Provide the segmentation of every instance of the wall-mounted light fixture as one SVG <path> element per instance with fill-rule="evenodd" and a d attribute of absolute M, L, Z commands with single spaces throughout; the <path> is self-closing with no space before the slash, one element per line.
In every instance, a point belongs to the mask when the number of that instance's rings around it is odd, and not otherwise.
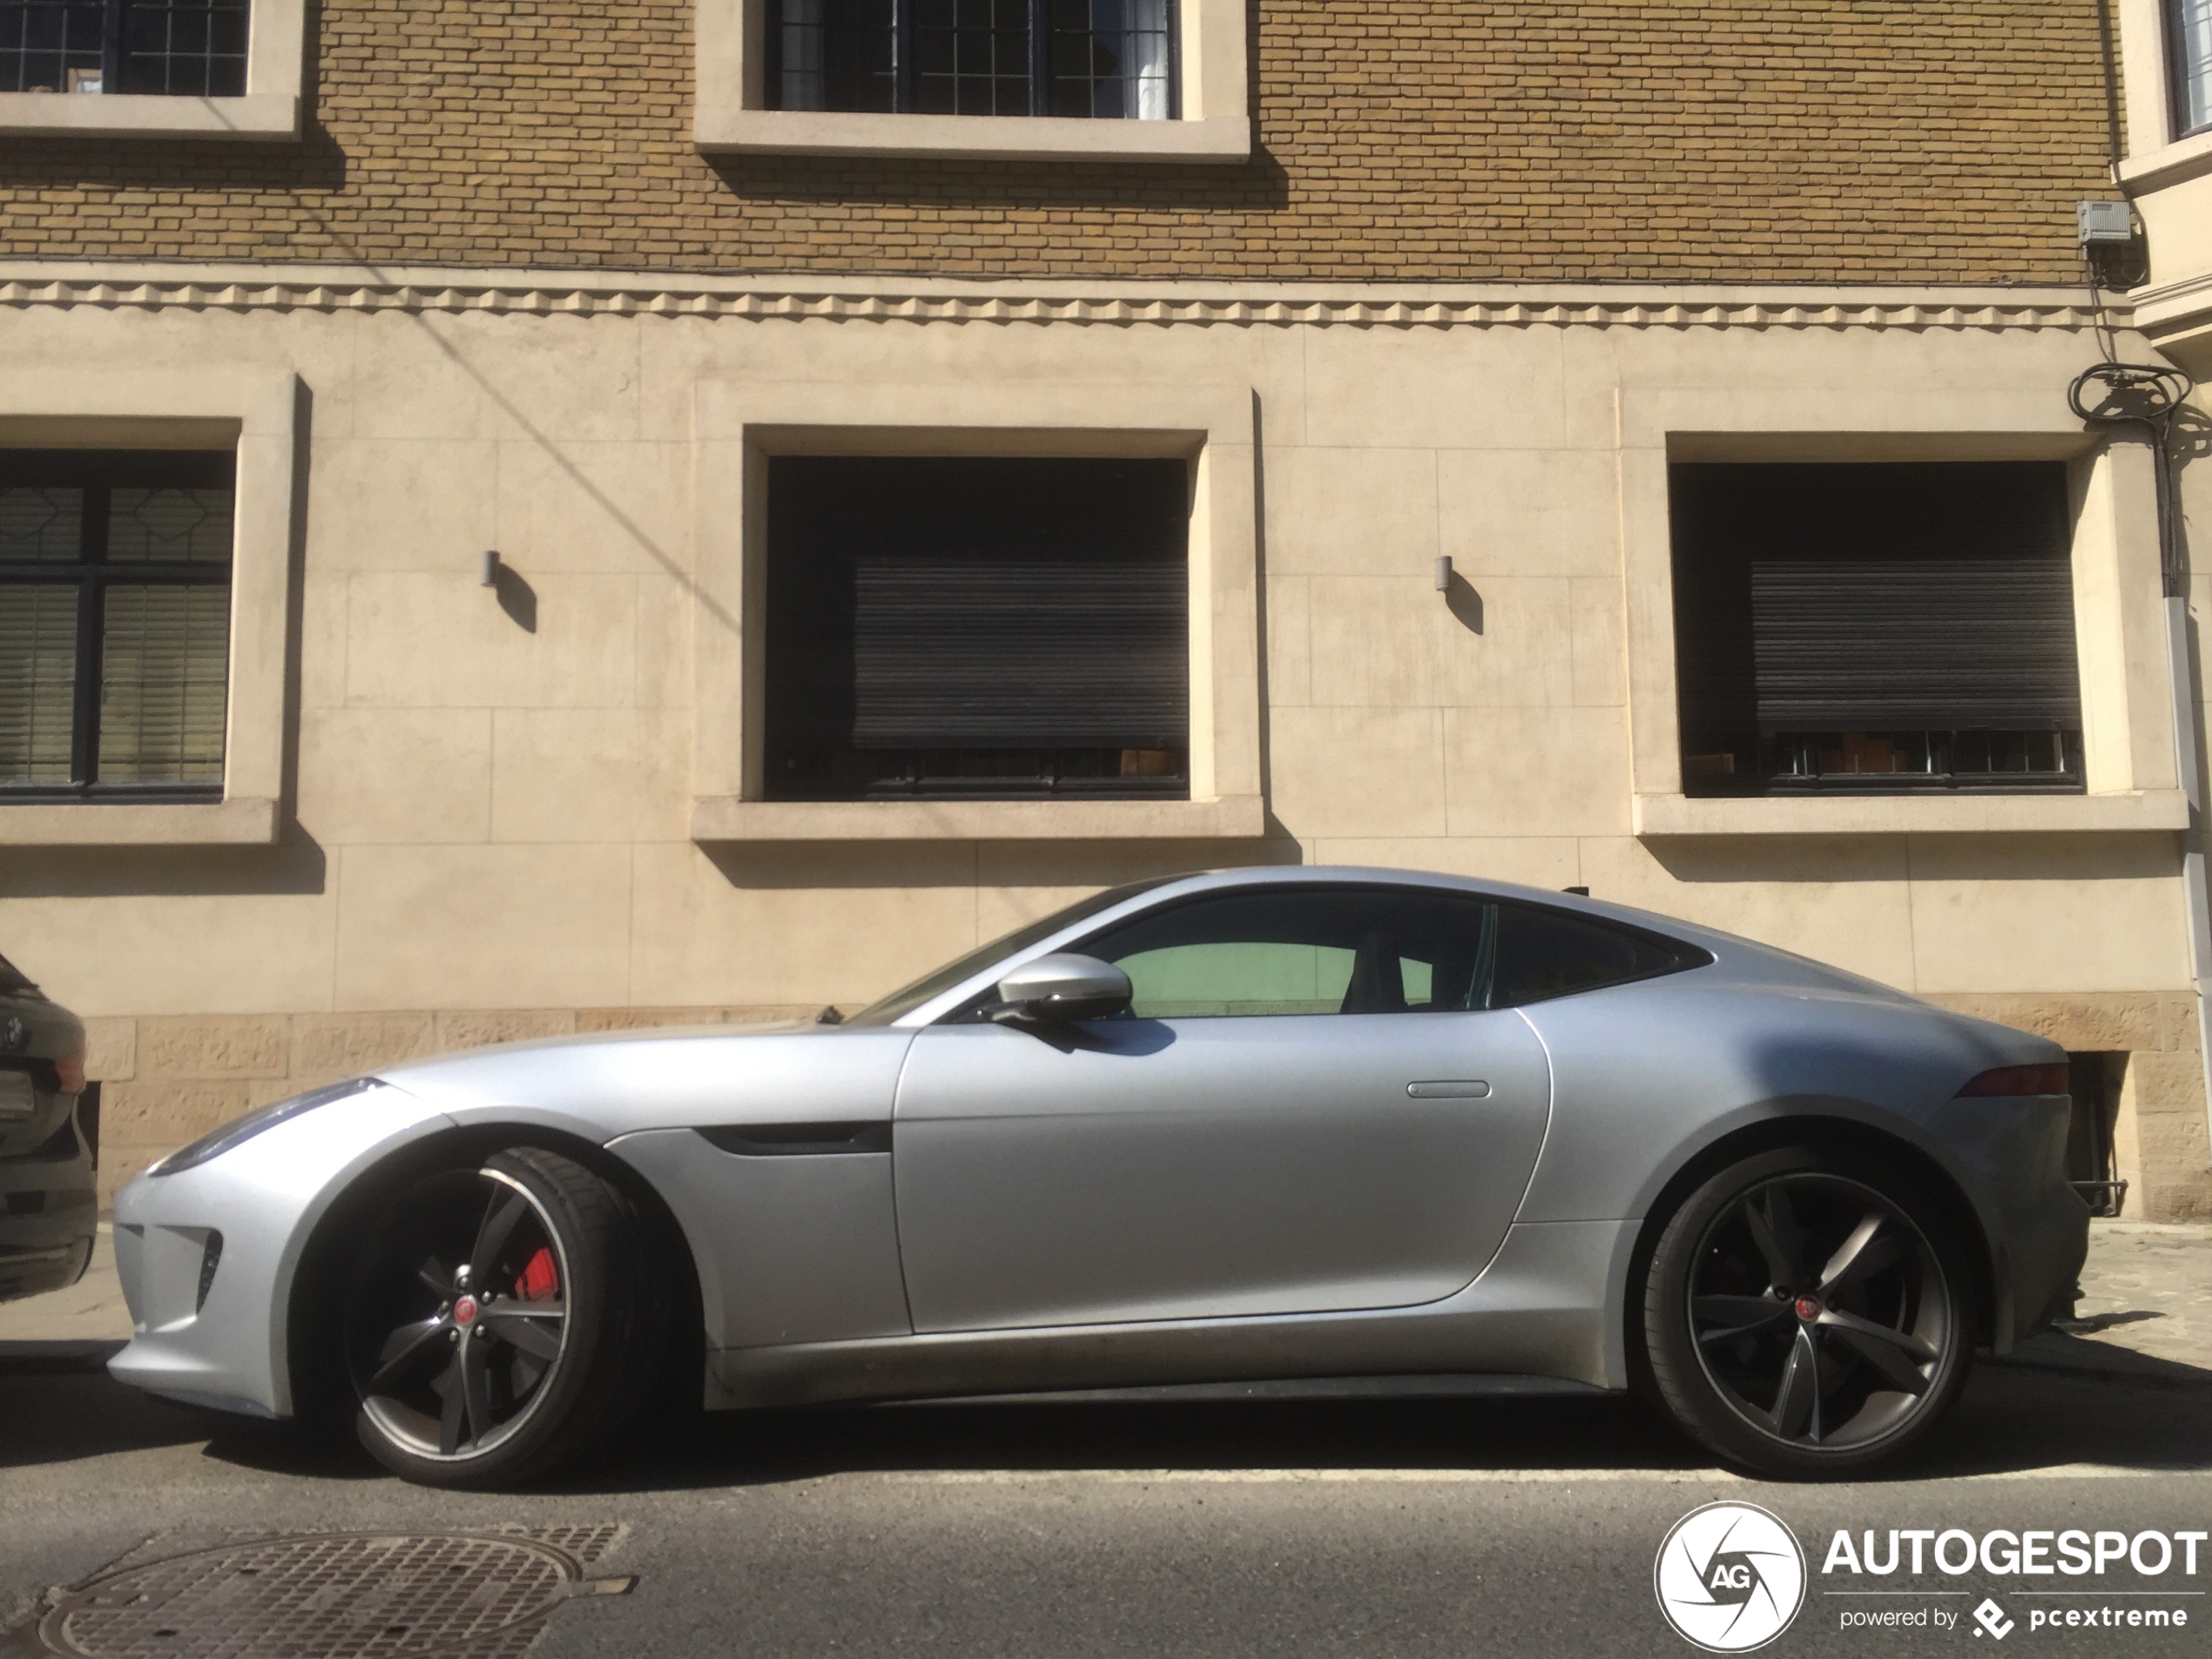
<path fill-rule="evenodd" d="M 495 550 L 486 550 L 482 555 L 481 585 L 489 588 L 497 586 L 502 556 Z"/>
<path fill-rule="evenodd" d="M 1438 592 L 1448 592 L 1451 588 L 1453 573 L 1452 556 L 1440 556 L 1435 559 L 1433 585 Z"/>

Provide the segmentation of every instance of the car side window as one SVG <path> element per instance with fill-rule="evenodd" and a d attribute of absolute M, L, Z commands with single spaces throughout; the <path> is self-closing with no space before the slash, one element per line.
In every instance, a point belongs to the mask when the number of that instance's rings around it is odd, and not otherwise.
<path fill-rule="evenodd" d="M 1389 889 L 1306 887 L 1247 890 L 1200 899 L 1137 917 L 1074 948 L 1119 966 L 1133 983 L 1133 1012 L 1140 1018 L 1188 1018 L 1468 1010 L 1483 1007 L 1489 980 L 1493 907 L 1478 899 Z"/>
<path fill-rule="evenodd" d="M 1581 917 L 1531 906 L 1504 904 L 1497 907 L 1495 962 L 1488 1006 L 1507 1008 L 1650 976 L 1688 965 L 1683 954 L 1657 940 Z"/>

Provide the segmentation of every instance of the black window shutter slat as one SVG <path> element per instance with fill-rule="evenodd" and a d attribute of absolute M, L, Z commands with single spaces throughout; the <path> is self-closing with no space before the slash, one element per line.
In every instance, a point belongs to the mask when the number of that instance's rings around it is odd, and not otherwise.
<path fill-rule="evenodd" d="M 1179 773 L 1189 732 L 1188 464 L 1181 460 L 1017 457 L 803 457 L 772 458 L 769 479 L 766 725 L 771 791 L 851 788 L 914 765 L 927 772 L 932 754 L 1089 754 L 1100 787 L 1158 792 Z M 1007 761 L 1005 789 L 1035 788 L 1042 761 Z M 1129 768 L 1130 751 L 1171 757 L 1167 772 Z"/>
<path fill-rule="evenodd" d="M 2070 568 L 2050 559 L 1913 561 L 1753 560 L 1750 573 L 1755 693 L 1760 732 L 1898 728 L 2055 730 L 2080 725 Z"/>

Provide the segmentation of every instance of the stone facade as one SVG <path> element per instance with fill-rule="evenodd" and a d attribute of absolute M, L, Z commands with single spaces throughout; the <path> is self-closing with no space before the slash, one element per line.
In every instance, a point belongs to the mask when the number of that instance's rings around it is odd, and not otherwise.
<path fill-rule="evenodd" d="M 857 1003 L 1103 884 L 1207 866 L 1291 860 L 1432 868 L 1566 887 L 1734 930 L 2110 1056 L 2131 1215 L 2212 1213 L 2148 457 L 2069 415 L 2063 393 L 2114 328 L 2123 355 L 2151 347 L 2080 283 L 2073 205 L 2110 193 L 2097 8 L 1962 0 L 1565 5 L 1253 0 L 1247 15 L 1253 157 L 1238 164 L 703 154 L 694 142 L 691 3 L 328 0 L 310 18 L 307 135 L 297 144 L 13 136 L 0 151 L 0 422 L 8 445 L 184 443 L 223 420 L 241 435 L 227 795 L 220 804 L 0 809 L 0 947 L 91 1022 L 112 1188 L 155 1156 L 257 1104 L 400 1059 L 498 1040 L 642 1024 L 772 1019 Z M 1106 454 L 1190 454 L 1194 468 L 1194 799 L 1180 802 L 849 806 L 763 802 L 745 665 L 763 635 L 746 469 L 798 429 L 811 446 L 987 455 L 1089 432 Z M 2040 458 L 2069 469 L 2087 784 L 2084 794 L 1703 800 L 1683 792 L 1674 681 L 1666 469 L 1688 444 L 1700 459 Z"/>
<path fill-rule="evenodd" d="M 0 152 L 0 248 L 37 258 L 713 270 L 1251 279 L 2072 283 L 2074 200 L 2109 194 L 2096 8 L 2083 4 L 1996 5 L 1986 0 L 1716 0 L 1688 4 L 1253 0 L 1249 27 L 1256 153 L 1246 165 L 1185 167 L 700 155 L 692 146 L 692 9 L 686 0 L 516 0 L 498 4 L 327 0 L 310 30 L 309 132 L 297 146 L 14 138 Z"/>

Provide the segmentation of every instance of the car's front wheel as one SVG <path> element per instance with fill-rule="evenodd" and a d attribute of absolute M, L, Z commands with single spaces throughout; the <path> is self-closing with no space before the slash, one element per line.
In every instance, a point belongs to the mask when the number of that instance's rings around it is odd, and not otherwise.
<path fill-rule="evenodd" d="M 1975 1326 L 1968 1260 L 1945 1206 L 1911 1173 L 1879 1160 L 1807 1148 L 1757 1155 L 1716 1174 L 1691 1193 L 1665 1224 L 1651 1259 L 1642 1309 L 1647 1353 L 1660 1402 L 1683 1429 L 1730 1462 L 1789 1479 L 1846 1474 L 1892 1459 L 1925 1435 L 1958 1396 L 1970 1367 Z"/>
<path fill-rule="evenodd" d="M 448 1487 L 496 1487 L 529 1480 L 603 1442 L 626 1425 L 659 1369 L 669 1308 L 644 1225 L 622 1190 L 574 1160 L 541 1148 L 514 1148 L 419 1175 L 384 1197 L 347 1274 L 343 1314 L 344 1348 L 362 1444 L 387 1467 L 411 1480 Z"/>

